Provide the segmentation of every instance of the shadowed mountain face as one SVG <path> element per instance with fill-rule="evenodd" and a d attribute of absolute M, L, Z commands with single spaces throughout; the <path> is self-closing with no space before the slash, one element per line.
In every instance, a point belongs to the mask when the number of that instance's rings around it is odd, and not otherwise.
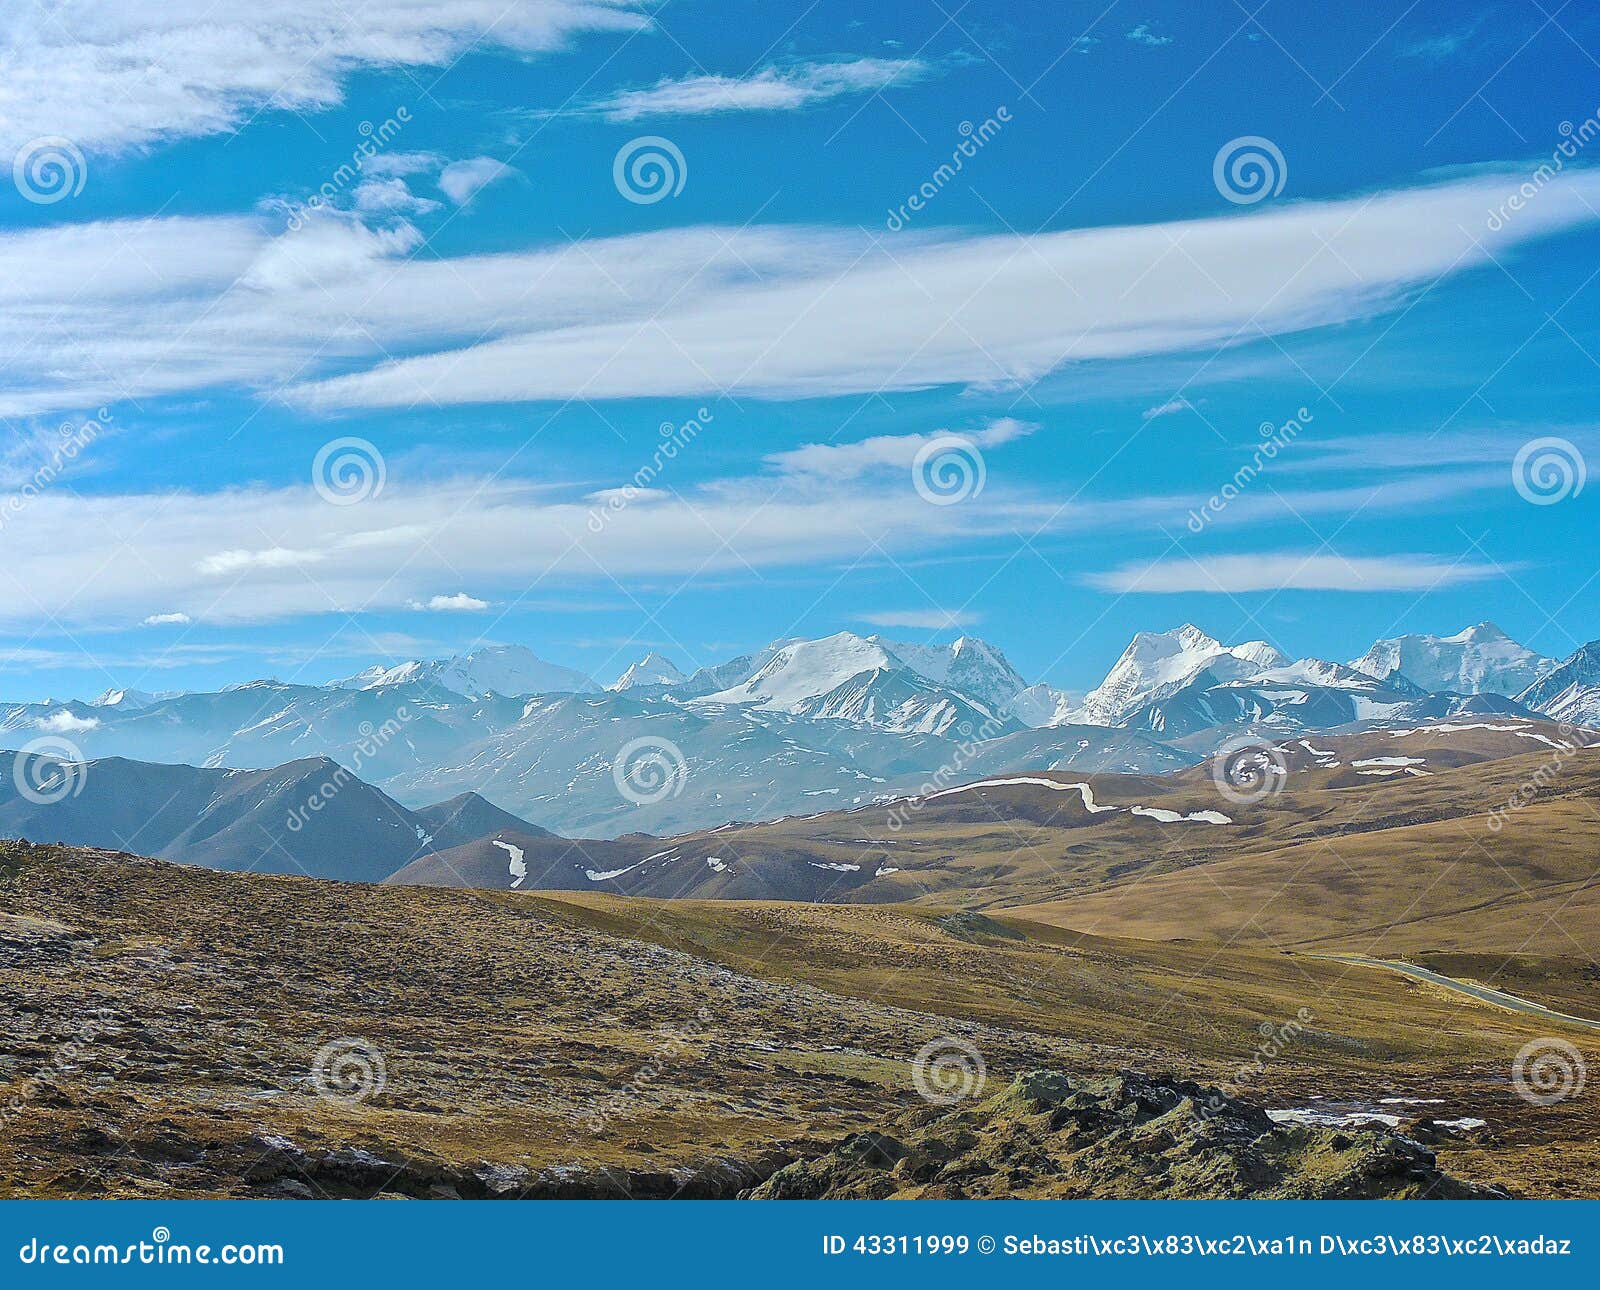
<path fill-rule="evenodd" d="M 460 846 L 485 833 L 513 827 L 535 835 L 540 831 L 470 794 L 414 813 L 326 758 L 307 758 L 261 772 L 143 763 L 117 758 L 69 764 L 39 755 L 0 753 L 0 832 L 12 837 L 102 847 L 213 868 L 378 882 L 417 856 L 441 846 Z"/>

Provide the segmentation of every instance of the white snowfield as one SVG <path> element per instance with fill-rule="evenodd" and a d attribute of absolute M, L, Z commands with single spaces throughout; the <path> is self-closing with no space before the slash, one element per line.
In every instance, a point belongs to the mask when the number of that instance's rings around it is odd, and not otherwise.
<path fill-rule="evenodd" d="M 1085 808 L 1090 814 L 1118 813 L 1125 809 L 1115 805 L 1097 803 L 1094 799 L 1092 788 L 1088 783 L 1065 783 L 1040 777 L 1019 776 L 983 780 L 961 786 L 939 790 L 920 799 L 924 801 L 991 787 L 1020 786 L 1035 786 L 1057 791 L 1077 791 L 1080 795 Z M 1219 812 L 1206 810 L 1185 814 L 1159 807 L 1134 806 L 1126 809 L 1129 813 L 1167 823 L 1196 822 L 1214 824 L 1233 824 L 1233 819 Z"/>
<path fill-rule="evenodd" d="M 491 845 L 508 853 L 508 870 L 512 879 L 511 888 L 519 888 L 527 876 L 527 869 L 524 849 L 503 840 L 493 839 Z"/>

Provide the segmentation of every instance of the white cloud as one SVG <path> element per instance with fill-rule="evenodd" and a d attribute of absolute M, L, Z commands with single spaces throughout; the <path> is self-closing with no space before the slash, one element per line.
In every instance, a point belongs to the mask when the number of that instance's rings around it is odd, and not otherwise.
<path fill-rule="evenodd" d="M 142 620 L 142 625 L 147 626 L 176 625 L 189 625 L 193 621 L 188 614 L 180 612 L 168 612 L 149 615 Z"/>
<path fill-rule="evenodd" d="M 1420 590 L 1501 576 L 1503 569 L 1479 563 L 1452 562 L 1421 554 L 1372 557 L 1343 557 L 1331 554 L 1265 553 L 1261 554 L 1172 559 L 1126 565 L 1111 571 L 1090 575 L 1085 581 L 1101 590 L 1123 593 L 1239 593 L 1286 590 L 1351 591 L 1363 592 Z"/>
<path fill-rule="evenodd" d="M 953 610 L 932 609 L 934 610 L 879 611 L 860 615 L 860 620 L 880 627 L 938 630 L 947 628 L 972 626 L 979 621 L 980 615 L 974 612 Z"/>
<path fill-rule="evenodd" d="M 408 607 L 417 610 L 424 610 L 436 612 L 477 612 L 489 609 L 489 602 L 471 596 L 463 592 L 449 595 L 434 595 L 425 602 L 415 601 L 408 602 Z"/>
<path fill-rule="evenodd" d="M 6 525 L 7 560 L 0 563 L 0 629 L 121 625 L 149 614 L 152 603 L 200 622 L 282 621 L 308 615 L 432 607 L 442 585 L 473 586 L 472 598 L 493 602 L 572 598 L 575 586 L 610 594 L 643 580 L 744 578 L 753 570 L 822 568 L 881 558 L 931 559 L 996 539 L 1013 548 L 1019 534 L 1107 543 L 1117 535 L 1180 527 L 1198 496 L 1152 496 L 1064 502 L 1057 494 L 1018 485 L 993 462 L 984 492 L 956 506 L 929 506 L 906 471 L 867 472 L 859 476 L 763 472 L 708 481 L 601 512 L 591 481 L 556 489 L 547 478 L 526 481 L 497 476 L 420 479 L 393 474 L 383 492 L 359 505 L 331 506 L 309 487 L 109 495 L 50 490 Z M 1236 499 L 1215 525 L 1258 532 L 1260 525 L 1322 515 L 1380 517 L 1426 505 L 1437 511 L 1481 486 L 1504 490 L 1504 467 L 1484 472 L 1389 477 L 1379 486 L 1251 494 Z M 1100 576 L 1114 590 L 1137 579 L 1136 570 Z M 1157 569 L 1143 581 L 1152 590 L 1171 574 Z M 1238 581 L 1228 564 L 1214 571 Z M 238 545 L 219 549 L 219 533 Z"/>
<path fill-rule="evenodd" d="M 518 171 L 493 158 L 481 156 L 450 163 L 441 172 L 437 180 L 439 188 L 458 206 L 465 205 L 484 188 L 497 181 L 519 175 Z"/>
<path fill-rule="evenodd" d="M 232 549 L 208 555 L 197 561 L 195 566 L 198 572 L 212 576 L 232 575 L 251 570 L 275 570 L 292 569 L 319 562 L 326 558 L 326 552 L 311 550 L 298 550 L 278 546 L 260 550 Z"/>
<path fill-rule="evenodd" d="M 807 444 L 795 449 L 768 455 L 765 461 L 784 474 L 836 481 L 854 479 L 880 468 L 907 468 L 913 463 L 919 450 L 932 441 L 956 433 L 982 448 L 994 447 L 1034 433 L 1039 426 L 1012 418 L 1000 418 L 973 432 L 954 432 L 943 430 L 927 434 L 879 436 L 847 444 Z"/>
<path fill-rule="evenodd" d="M 69 734 L 85 732 L 99 727 L 100 719 L 93 717 L 80 718 L 66 709 L 62 709 L 37 720 L 35 724 L 38 729 L 57 734 Z"/>
<path fill-rule="evenodd" d="M 398 0 L 387 0 L 380 14 L 347 14 L 321 0 L 254 0 L 247 4 L 219 5 L 189 0 L 154 5 L 137 0 L 53 0 L 10 5 L 4 18 L 5 74 L 0 79 L 0 150 L 7 158 L 24 142 L 43 136 L 66 136 L 86 151 L 122 151 L 174 137 L 199 136 L 237 127 L 259 109 L 320 110 L 342 102 L 344 80 L 359 69 L 447 65 L 469 48 L 523 55 L 560 48 L 582 32 L 633 32 L 649 25 L 646 5 L 636 0 Z M 398 95 L 416 92 L 402 82 Z"/>
<path fill-rule="evenodd" d="M 324 409 L 547 399 L 734 394 L 795 397 L 960 385 L 984 387 L 1028 382 L 1068 363 L 1166 353 L 1365 318 L 1397 306 L 1423 285 L 1509 253 L 1530 240 L 1594 222 L 1600 203 L 1600 170 L 1567 170 L 1498 233 L 1483 224 L 1517 179 L 1495 174 L 1348 201 L 1285 203 L 1252 214 L 1150 226 L 1080 230 L 1029 237 L 902 233 L 889 255 L 859 230 L 797 227 L 689 228 L 443 260 L 408 255 L 419 235 L 405 222 L 372 229 L 348 214 L 327 213 L 277 235 L 264 217 L 170 218 L 52 227 L 0 235 L 0 349 L 8 359 L 0 416 L 92 407 L 125 398 L 239 385 L 273 391 L 288 380 L 299 403 Z M 370 366 L 398 349 L 417 356 Z"/>
<path fill-rule="evenodd" d="M 937 73 L 937 65 L 920 59 L 884 59 L 865 57 L 831 62 L 809 62 L 783 67 L 769 66 L 742 77 L 708 74 L 663 79 L 650 88 L 622 91 L 590 106 L 590 110 L 612 121 L 627 122 L 653 117 L 691 116 L 737 112 L 793 110 L 846 95 L 875 92 L 893 86 L 925 80 Z"/>
<path fill-rule="evenodd" d="M 1125 33 L 1125 38 L 1132 42 L 1152 47 L 1161 47 L 1170 45 L 1174 43 L 1172 37 L 1155 31 L 1152 23 L 1145 21 L 1140 23 Z"/>
<path fill-rule="evenodd" d="M 840 258 L 814 274 L 746 275 L 717 290 L 696 281 L 664 310 L 639 306 L 625 318 L 514 331 L 462 349 L 391 361 L 364 372 L 311 383 L 299 392 L 307 406 L 323 408 L 406 406 L 429 399 L 438 403 L 737 394 L 788 398 L 960 385 L 1013 387 L 1038 379 L 1064 364 L 1172 352 L 1349 321 L 1393 309 L 1417 289 L 1536 237 L 1594 222 L 1600 202 L 1600 171 L 1571 171 L 1541 191 L 1539 202 L 1491 233 L 1483 216 L 1505 198 L 1509 179 L 1480 177 L 1349 201 L 1286 203 L 1252 214 L 1162 225 L 1070 231 L 1029 237 L 944 235 L 896 242 L 893 255 L 838 239 Z M 721 270 L 726 258 L 715 252 L 702 268 Z M 623 247 L 590 246 L 607 259 Z"/>
<path fill-rule="evenodd" d="M 1142 414 L 1142 419 L 1146 421 L 1175 414 L 1187 410 L 1192 410 L 1194 405 L 1186 398 L 1180 396 L 1145 410 Z"/>
<path fill-rule="evenodd" d="M 367 180 L 353 189 L 352 200 L 356 210 L 365 213 L 388 214 L 424 214 L 439 209 L 441 203 L 413 194 L 403 178 L 392 177 Z"/>

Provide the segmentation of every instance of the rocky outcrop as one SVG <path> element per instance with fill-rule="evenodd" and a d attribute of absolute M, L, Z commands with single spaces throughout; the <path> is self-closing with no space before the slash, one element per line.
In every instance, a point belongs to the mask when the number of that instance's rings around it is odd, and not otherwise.
<path fill-rule="evenodd" d="M 1190 1082 L 1123 1072 L 1107 1078 L 1083 1079 L 1049 1071 L 1026 1072 L 994 1097 L 944 1112 L 930 1107 L 905 1114 L 880 1131 L 854 1134 L 820 1157 L 787 1165 L 745 1196 L 758 1199 L 963 1198 L 1028 1197 L 1105 1198 L 1495 1198 L 1504 1193 L 1469 1184 L 1440 1171 L 1433 1153 L 1415 1141 L 1386 1131 L 1275 1124 L 1262 1109 Z"/>

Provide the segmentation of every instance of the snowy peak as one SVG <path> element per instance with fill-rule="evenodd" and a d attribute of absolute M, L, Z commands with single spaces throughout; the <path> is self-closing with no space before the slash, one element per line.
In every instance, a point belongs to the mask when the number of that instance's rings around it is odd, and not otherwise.
<path fill-rule="evenodd" d="M 1139 632 L 1098 687 L 1090 693 L 1072 719 L 1085 724 L 1117 725 L 1154 701 L 1167 698 L 1189 685 L 1204 672 L 1210 672 L 1215 683 L 1244 679 L 1268 668 L 1289 666 L 1290 660 L 1267 642 L 1253 641 L 1229 648 L 1191 623 L 1163 633 Z"/>
<path fill-rule="evenodd" d="M 174 697 L 176 692 L 163 692 L 157 693 L 128 688 L 111 688 L 89 702 L 89 706 L 100 708 L 118 708 L 125 711 L 133 711 L 148 707 L 167 698 Z"/>
<path fill-rule="evenodd" d="M 1564 661 L 1515 696 L 1518 702 L 1535 711 L 1560 721 L 1583 723 L 1600 722 L 1600 641 L 1593 641 L 1581 647 Z"/>
<path fill-rule="evenodd" d="M 1068 724 L 1075 708 L 1070 695 L 1045 683 L 1038 683 L 1019 692 L 1005 705 L 1004 711 L 1027 727 L 1037 729 Z"/>
<path fill-rule="evenodd" d="M 711 701 L 738 704 L 754 704 L 767 709 L 792 710 L 800 702 L 825 694 L 863 672 L 893 669 L 899 663 L 876 641 L 847 631 L 816 640 L 792 640 L 776 646 L 762 665 L 744 681 L 706 697 Z"/>
<path fill-rule="evenodd" d="M 681 684 L 687 679 L 676 665 L 654 650 L 630 666 L 607 688 L 615 693 L 647 686 L 669 686 Z"/>
<path fill-rule="evenodd" d="M 990 738 L 1018 729 L 1017 721 L 995 715 L 969 700 L 908 670 L 895 667 L 860 673 L 824 694 L 803 700 L 792 708 L 795 715 L 813 719 L 834 719 L 872 726 L 897 733 Z"/>
<path fill-rule="evenodd" d="M 480 698 L 489 693 L 510 696 L 539 693 L 593 692 L 600 688 L 584 674 L 543 661 L 521 645 L 490 646 L 468 654 L 440 660 L 407 662 L 386 668 L 375 666 L 335 684 L 342 689 L 370 689 L 405 684 L 435 686 L 469 698 Z"/>
<path fill-rule="evenodd" d="M 1515 696 L 1555 668 L 1556 661 L 1540 655 L 1511 639 L 1496 625 L 1485 620 L 1451 636 L 1413 634 L 1377 641 L 1366 654 L 1350 665 L 1380 679 L 1390 679 L 1396 672 L 1430 692 L 1447 691 L 1466 694 L 1489 693 Z"/>
<path fill-rule="evenodd" d="M 751 660 L 760 662 L 751 675 L 706 697 L 709 701 L 753 705 L 767 709 L 797 712 L 806 701 L 826 695 L 865 673 L 909 673 L 951 693 L 957 699 L 974 701 L 984 709 L 999 710 L 1027 685 L 996 647 L 974 637 L 962 637 L 948 645 L 922 645 L 844 632 L 815 640 L 797 639 L 777 643 Z"/>

